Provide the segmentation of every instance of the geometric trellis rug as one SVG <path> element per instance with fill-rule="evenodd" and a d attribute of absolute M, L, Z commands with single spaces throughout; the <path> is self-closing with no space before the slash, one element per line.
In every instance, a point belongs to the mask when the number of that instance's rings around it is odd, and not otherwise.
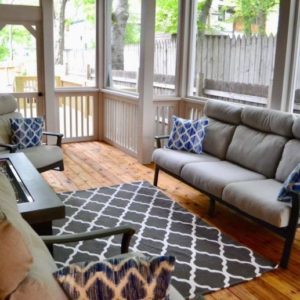
<path fill-rule="evenodd" d="M 175 269 L 172 276 L 172 283 L 183 296 L 190 299 L 197 298 L 197 295 L 214 291 L 245 281 L 249 281 L 267 271 L 273 270 L 276 266 L 255 253 L 250 249 L 229 238 L 216 228 L 209 225 L 196 216 L 188 212 L 164 194 L 158 189 L 147 182 L 136 182 L 128 184 L 58 194 L 66 206 L 66 218 L 62 220 L 56 220 L 53 225 L 55 234 L 84 232 L 96 229 L 112 227 L 128 224 L 135 228 L 137 232 L 132 239 L 130 251 L 137 251 L 153 256 L 169 254 L 176 257 Z M 120 237 L 108 237 L 110 238 L 62 245 L 54 245 L 54 256 L 58 266 L 63 266 L 73 262 L 84 261 L 97 261 L 116 255 L 120 253 Z"/>

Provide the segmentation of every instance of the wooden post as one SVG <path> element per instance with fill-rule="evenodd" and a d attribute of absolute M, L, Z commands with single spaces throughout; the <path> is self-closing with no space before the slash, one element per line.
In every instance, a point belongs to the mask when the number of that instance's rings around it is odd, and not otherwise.
<path fill-rule="evenodd" d="M 154 146 L 154 119 L 153 96 L 153 76 L 154 48 L 154 43 L 155 33 L 154 29 L 155 25 L 155 9 L 156 1 L 151 0 L 142 1 L 142 13 L 141 20 L 142 18 L 141 41 L 140 62 L 139 79 L 138 83 L 139 89 L 138 114 L 138 120 L 137 124 L 138 130 L 138 135 L 137 156 L 140 163 L 150 163 L 152 160 L 152 154 Z"/>
<path fill-rule="evenodd" d="M 54 85 L 54 67 L 53 60 L 54 62 L 53 39 L 53 0 L 42 0 L 41 3 L 42 7 L 43 21 L 43 37 L 48 37 L 43 39 L 44 57 L 44 67 L 45 75 L 44 73 L 45 83 L 45 97 L 46 119 L 46 127 L 47 131 L 59 132 L 59 111 L 58 102 L 55 96 Z"/>

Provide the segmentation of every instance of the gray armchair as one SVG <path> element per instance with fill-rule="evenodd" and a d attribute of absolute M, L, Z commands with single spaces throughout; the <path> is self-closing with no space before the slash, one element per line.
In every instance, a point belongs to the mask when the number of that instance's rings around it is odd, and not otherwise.
<path fill-rule="evenodd" d="M 19 150 L 16 145 L 11 144 L 11 139 L 10 118 L 22 118 L 22 115 L 18 112 L 16 112 L 17 107 L 17 103 L 15 98 L 11 95 L 1 95 L 0 98 L 0 154 L 10 152 L 10 153 L 19 152 L 23 152 L 28 158 L 36 168 L 39 172 L 43 172 L 52 169 L 63 171 L 64 170 L 63 157 L 63 152 L 61 146 L 63 134 L 59 133 L 43 132 L 43 136 L 52 136 L 56 137 L 56 145 L 51 145 L 44 143 L 38 146 L 28 148 Z"/>

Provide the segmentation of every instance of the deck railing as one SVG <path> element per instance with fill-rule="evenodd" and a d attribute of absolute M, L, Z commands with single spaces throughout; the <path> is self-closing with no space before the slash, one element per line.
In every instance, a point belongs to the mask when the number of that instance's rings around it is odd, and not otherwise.
<path fill-rule="evenodd" d="M 138 105 L 137 100 L 131 97 L 121 96 L 117 96 L 106 94 L 104 96 L 104 131 L 103 136 L 105 141 L 118 147 L 131 154 L 135 156 L 137 155 L 137 131 L 138 109 Z"/>
<path fill-rule="evenodd" d="M 78 141 L 93 140 L 98 138 L 98 129 L 97 131 L 98 123 L 98 92 L 78 91 L 56 91 L 56 97 L 58 102 L 59 112 L 59 128 L 60 132 L 64 134 L 64 141 Z"/>
<path fill-rule="evenodd" d="M 39 102 L 38 100 L 39 98 L 37 93 L 15 93 L 13 94 L 17 101 L 17 111 L 21 113 L 24 117 L 35 117 L 38 115 L 39 107 L 38 109 Z"/>

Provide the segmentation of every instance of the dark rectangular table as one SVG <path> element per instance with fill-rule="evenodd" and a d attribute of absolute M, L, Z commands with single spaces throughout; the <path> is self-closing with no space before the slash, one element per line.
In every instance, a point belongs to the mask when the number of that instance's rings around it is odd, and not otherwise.
<path fill-rule="evenodd" d="M 23 153 L 14 153 L 12 154 L 4 154 L 0 155 L 0 159 L 8 159 L 14 168 L 28 192 L 33 202 L 18 203 L 18 207 L 19 211 L 23 217 L 34 229 L 39 235 L 52 235 L 52 221 L 56 219 L 65 218 L 65 208 L 62 202 L 40 174 L 28 159 Z"/>

